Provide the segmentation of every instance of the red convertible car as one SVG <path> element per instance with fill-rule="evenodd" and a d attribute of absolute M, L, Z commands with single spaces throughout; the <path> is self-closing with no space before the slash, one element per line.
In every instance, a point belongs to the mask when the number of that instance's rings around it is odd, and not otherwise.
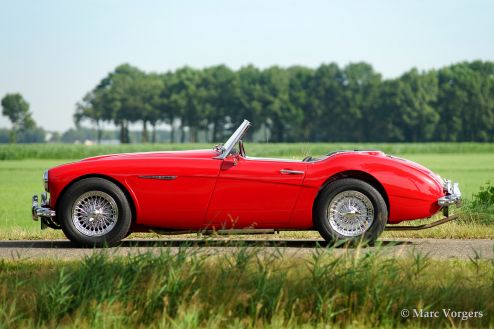
<path fill-rule="evenodd" d="M 32 201 L 33 220 L 40 219 L 42 228 L 62 229 L 66 236 L 78 245 L 89 246 L 115 245 L 132 232 L 153 231 L 165 234 L 188 233 L 192 232 L 267 233 L 284 230 L 318 230 L 323 238 L 330 243 L 340 240 L 352 242 L 364 240 L 373 243 L 384 229 L 419 229 L 431 227 L 453 219 L 448 213 L 449 205 L 459 205 L 461 196 L 458 185 L 442 178 L 421 165 L 377 151 L 337 151 L 320 158 L 307 157 L 302 160 L 288 160 L 247 156 L 242 139 L 250 125 L 246 119 L 224 145 L 204 150 L 102 155 L 52 168 L 44 173 L 44 192 L 39 200 L 36 194 Z M 430 217 L 442 209 L 446 217 L 436 222 L 419 226 L 395 226 L 399 222 Z"/>

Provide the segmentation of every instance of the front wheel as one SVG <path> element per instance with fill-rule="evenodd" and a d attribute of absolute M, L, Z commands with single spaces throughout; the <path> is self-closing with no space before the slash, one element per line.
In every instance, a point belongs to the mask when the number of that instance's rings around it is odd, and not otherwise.
<path fill-rule="evenodd" d="M 381 194 L 371 185 L 361 180 L 350 178 L 344 178 L 336 181 L 328 185 L 321 193 L 316 202 L 314 224 L 321 235 L 328 243 L 333 244 L 338 241 L 348 242 L 354 244 L 359 242 L 363 242 L 373 244 L 384 229 L 388 216 L 387 206 Z"/>
<path fill-rule="evenodd" d="M 125 195 L 119 187 L 113 183 L 105 179 L 99 178 L 86 178 L 75 183 L 66 191 L 61 200 L 58 209 L 60 224 L 65 235 L 72 241 L 78 245 L 85 246 L 113 246 L 119 243 L 126 235 L 129 231 L 132 214 L 129 204 Z"/>

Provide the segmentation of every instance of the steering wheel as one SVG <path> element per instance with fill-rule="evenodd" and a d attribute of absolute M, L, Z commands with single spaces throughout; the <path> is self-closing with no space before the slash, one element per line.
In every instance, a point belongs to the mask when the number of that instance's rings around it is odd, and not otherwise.
<path fill-rule="evenodd" d="M 244 145 L 242 140 L 239 140 L 238 147 L 239 145 L 239 152 L 240 156 L 245 157 L 246 154 L 245 151 Z"/>

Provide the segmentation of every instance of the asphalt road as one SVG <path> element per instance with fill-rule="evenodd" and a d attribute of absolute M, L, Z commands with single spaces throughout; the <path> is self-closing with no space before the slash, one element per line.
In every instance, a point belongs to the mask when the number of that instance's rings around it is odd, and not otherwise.
<path fill-rule="evenodd" d="M 110 255 L 124 255 L 151 252 L 157 253 L 164 248 L 171 248 L 176 251 L 181 247 L 188 247 L 210 253 L 220 252 L 222 253 L 233 252 L 241 246 L 255 247 L 260 246 L 266 247 L 268 251 L 279 247 L 286 256 L 295 257 L 301 257 L 309 254 L 318 248 L 322 240 L 283 240 L 223 239 L 202 240 L 196 239 L 124 240 L 121 246 L 109 250 Z M 352 248 L 335 248 L 335 254 L 349 253 L 376 252 L 386 256 L 397 257 L 404 257 L 416 253 L 426 254 L 435 259 L 466 259 L 478 257 L 482 259 L 494 259 L 494 240 L 425 239 L 384 239 L 377 242 L 375 247 L 367 247 L 360 250 Z M 96 252 L 100 252 L 104 249 L 91 249 L 77 248 L 67 240 L 11 240 L 9 241 L 0 241 L 0 259 L 37 259 L 41 258 L 64 259 L 79 259 Z"/>

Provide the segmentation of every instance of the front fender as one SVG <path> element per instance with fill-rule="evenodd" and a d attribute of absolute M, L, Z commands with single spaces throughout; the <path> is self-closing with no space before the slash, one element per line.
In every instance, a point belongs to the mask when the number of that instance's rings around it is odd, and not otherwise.
<path fill-rule="evenodd" d="M 124 174 L 126 166 L 123 166 L 119 169 L 118 165 L 110 168 L 103 166 L 96 162 L 74 162 L 49 169 L 49 179 L 50 207 L 53 209 L 57 209 L 58 204 L 64 192 L 74 183 L 82 179 L 90 177 L 98 177 L 107 179 L 111 181 L 121 188 L 126 195 L 130 198 L 129 202 L 131 202 L 136 216 L 139 212 L 139 202 L 134 192 L 127 182 L 128 174 Z"/>

